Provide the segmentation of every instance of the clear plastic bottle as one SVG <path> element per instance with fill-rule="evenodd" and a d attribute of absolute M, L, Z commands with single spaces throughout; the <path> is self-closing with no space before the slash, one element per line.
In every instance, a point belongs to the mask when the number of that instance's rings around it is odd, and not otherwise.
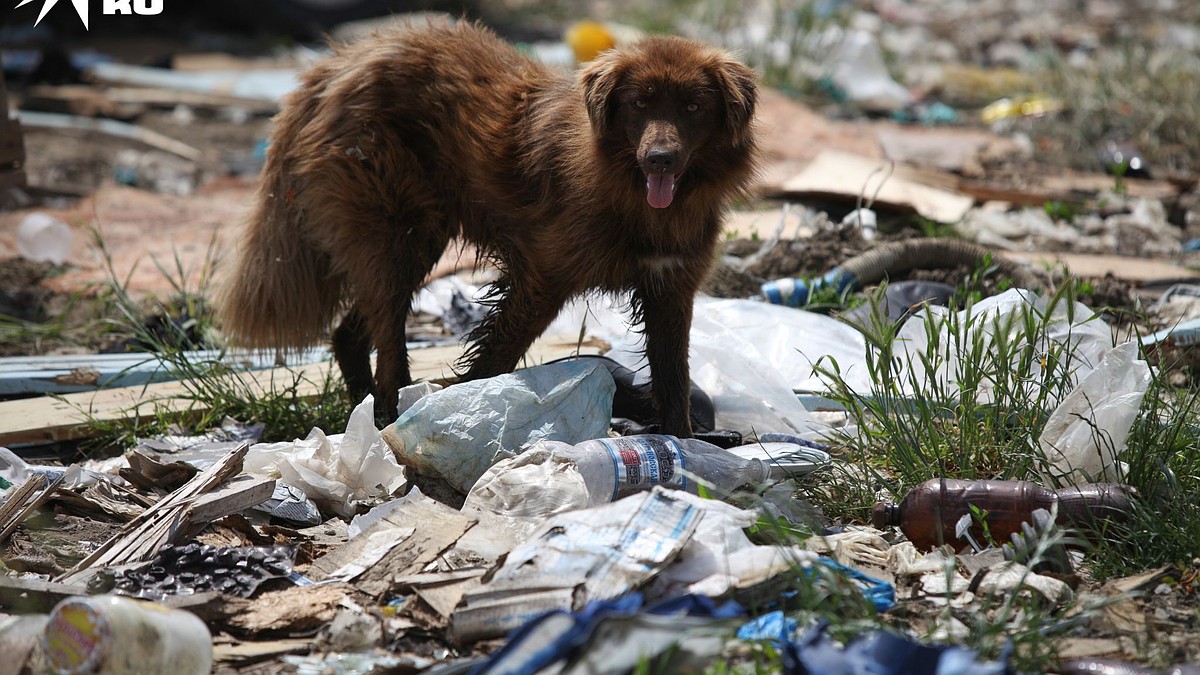
<path fill-rule="evenodd" d="M 744 484 L 763 482 L 770 476 L 770 463 L 756 458 L 742 458 L 712 444 L 695 439 L 683 439 L 667 435 L 646 434 L 592 440 L 573 445 L 555 444 L 553 452 L 565 456 L 576 464 L 588 488 L 591 503 L 596 504 L 617 500 L 635 492 L 660 485 L 696 493 L 698 488 L 694 477 L 711 484 L 718 490 L 729 491 Z"/>
<path fill-rule="evenodd" d="M 111 596 L 71 597 L 59 602 L 52 610 L 43 635 L 42 648 L 51 672 L 61 675 L 103 674 L 108 675 L 158 675 L 164 673 L 175 675 L 199 675 L 211 672 L 213 659 L 212 637 L 204 621 L 191 613 L 125 597 Z"/>

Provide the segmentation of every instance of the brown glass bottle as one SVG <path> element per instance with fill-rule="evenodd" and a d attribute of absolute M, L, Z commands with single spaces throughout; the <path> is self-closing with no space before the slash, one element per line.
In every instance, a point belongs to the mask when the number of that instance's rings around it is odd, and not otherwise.
<path fill-rule="evenodd" d="M 963 516 L 971 513 L 970 505 L 986 513 L 985 520 L 991 537 L 998 545 L 1007 542 L 1012 534 L 1021 532 L 1021 523 L 1030 521 L 1032 512 L 1039 508 L 1050 509 L 1057 501 L 1058 507 L 1057 523 L 1086 533 L 1094 532 L 1105 522 L 1120 520 L 1131 512 L 1131 497 L 1137 493 L 1130 487 L 1113 484 L 1092 484 L 1055 490 L 1025 481 L 933 479 L 916 487 L 898 504 L 877 503 L 871 513 L 874 527 L 898 526 L 918 550 L 929 551 L 947 542 L 958 551 L 969 543 L 955 536 L 956 525 Z M 988 544 L 982 525 L 972 516 L 970 534 L 981 545 Z"/>

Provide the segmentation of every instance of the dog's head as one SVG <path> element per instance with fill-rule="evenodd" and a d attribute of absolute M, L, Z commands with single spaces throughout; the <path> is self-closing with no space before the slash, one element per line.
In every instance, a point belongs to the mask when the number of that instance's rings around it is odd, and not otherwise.
<path fill-rule="evenodd" d="M 630 48 L 605 52 L 581 71 L 580 78 L 588 114 L 597 139 L 623 144 L 635 153 L 637 164 L 645 178 L 649 206 L 664 209 L 672 203 L 678 182 L 684 179 L 694 151 L 709 146 L 737 149 L 750 147 L 751 122 L 757 97 L 755 72 L 720 51 L 678 37 L 659 37 L 645 39 Z"/>

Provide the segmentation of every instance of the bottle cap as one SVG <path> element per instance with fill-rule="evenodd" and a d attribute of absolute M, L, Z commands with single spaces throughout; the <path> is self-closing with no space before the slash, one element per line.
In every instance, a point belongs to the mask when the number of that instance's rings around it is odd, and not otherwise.
<path fill-rule="evenodd" d="M 895 524 L 898 520 L 899 510 L 897 505 L 880 502 L 873 507 L 871 517 L 872 525 L 879 530 Z"/>

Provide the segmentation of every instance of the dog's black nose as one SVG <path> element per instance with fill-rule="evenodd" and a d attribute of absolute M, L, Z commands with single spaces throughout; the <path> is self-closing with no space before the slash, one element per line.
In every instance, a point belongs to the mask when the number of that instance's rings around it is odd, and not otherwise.
<path fill-rule="evenodd" d="M 648 152 L 646 156 L 646 161 L 649 170 L 664 173 L 674 172 L 673 171 L 677 163 L 677 153 L 670 150 L 656 149 Z"/>

